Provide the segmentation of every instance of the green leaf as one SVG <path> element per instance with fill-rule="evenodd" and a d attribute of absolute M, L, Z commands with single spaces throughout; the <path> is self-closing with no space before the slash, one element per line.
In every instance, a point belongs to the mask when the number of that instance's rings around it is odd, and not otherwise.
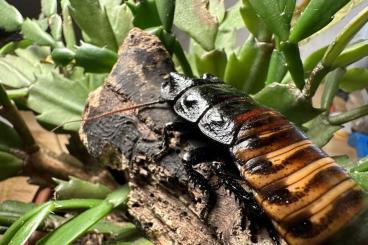
<path fill-rule="evenodd" d="M 146 0 L 144 1 L 138 1 L 138 3 L 134 3 L 134 1 L 127 1 L 126 3 L 132 12 L 134 17 L 133 23 L 135 27 L 138 27 L 142 29 L 148 29 L 146 28 L 156 27 L 161 25 L 161 23 L 157 8 L 155 2 L 155 0 Z"/>
<path fill-rule="evenodd" d="M 352 171 L 361 172 L 367 172 L 368 170 L 368 157 L 364 157 L 364 158 L 358 160 L 357 164 L 356 162 L 356 167 L 353 168 Z"/>
<path fill-rule="evenodd" d="M 230 55 L 225 71 L 225 75 L 224 78 L 225 82 L 229 83 L 235 87 L 247 93 L 255 93 L 264 87 L 267 74 L 268 64 L 272 51 L 272 47 L 265 44 L 264 45 L 257 43 L 253 36 L 250 36 L 240 51 L 238 56 L 234 53 Z"/>
<path fill-rule="evenodd" d="M 70 244 L 87 230 L 104 217 L 112 211 L 112 209 L 122 204 L 126 204 L 128 197 L 129 189 L 127 185 L 126 185 L 109 194 L 103 202 L 96 206 L 82 213 L 57 229 L 48 235 L 39 242 L 40 245 L 63 244 Z"/>
<path fill-rule="evenodd" d="M 289 40 L 293 43 L 297 43 L 307 37 L 318 31 L 328 24 L 332 20 L 335 13 L 351 0 L 311 0 L 306 8 L 298 19 L 293 28 L 290 34 Z"/>
<path fill-rule="evenodd" d="M 227 54 L 233 52 L 236 47 L 237 30 L 243 28 L 243 22 L 240 13 L 241 2 L 239 0 L 238 3 L 229 8 L 225 13 L 221 23 L 219 25 L 215 41 L 215 48 L 219 50 L 224 49 Z"/>
<path fill-rule="evenodd" d="M 333 66 L 336 59 L 350 41 L 354 36 L 364 25 L 368 20 L 368 8 L 364 8 L 362 12 L 351 21 L 339 34 L 335 39 L 329 46 L 321 62 L 324 66 Z"/>
<path fill-rule="evenodd" d="M 77 47 L 75 54 L 76 65 L 80 66 L 84 68 L 86 72 L 99 73 L 106 73 L 110 72 L 113 66 L 117 60 L 117 54 L 108 49 L 104 48 L 100 48 L 90 44 L 82 42 L 81 46 Z"/>
<path fill-rule="evenodd" d="M 32 42 L 31 40 L 26 40 L 22 39 L 24 40 L 10 42 L 4 45 L 0 48 L 0 56 L 5 56 L 7 54 L 14 53 L 14 51 L 18 48 L 26 48 L 33 43 Z"/>
<path fill-rule="evenodd" d="M 327 112 L 329 111 L 334 98 L 336 93 L 338 89 L 339 84 L 346 71 L 345 69 L 341 68 L 337 68 L 337 69 L 331 72 L 326 76 L 324 89 L 323 94 L 321 98 L 321 108 L 325 109 Z"/>
<path fill-rule="evenodd" d="M 9 4 L 4 0 L 0 0 L 0 28 L 4 29 L 4 30 L 9 32 L 18 30 L 23 22 L 23 18 L 19 11 L 13 6 Z"/>
<path fill-rule="evenodd" d="M 294 85 L 290 84 L 286 84 L 272 83 L 267 86 L 255 95 L 253 97 L 257 102 L 263 105 L 274 109 L 278 111 L 287 117 L 291 121 L 299 125 L 303 124 L 305 122 L 310 120 L 322 112 L 321 111 L 312 107 L 310 101 L 306 99 L 300 91 Z"/>
<path fill-rule="evenodd" d="M 2 136 L 0 138 L 0 149 L 19 148 L 17 149 L 22 148 L 22 142 L 18 134 L 14 128 L 8 124 L 1 121 L 0 122 L 0 131 Z"/>
<path fill-rule="evenodd" d="M 48 17 L 52 15 L 56 14 L 57 10 L 57 0 L 41 0 L 41 11 L 44 15 Z"/>
<path fill-rule="evenodd" d="M 279 84 L 287 72 L 287 68 L 285 58 L 282 52 L 281 52 L 276 49 L 274 49 L 272 53 L 272 54 L 269 67 L 267 73 L 267 77 L 265 82 L 266 84 L 270 84 L 275 82 Z"/>
<path fill-rule="evenodd" d="M 34 21 L 27 18 L 22 24 L 21 27 L 21 31 L 25 39 L 27 39 L 31 40 L 35 43 L 41 45 L 45 45 L 49 46 L 54 47 L 56 46 L 56 42 L 52 37 L 51 35 L 41 29 L 41 27 Z"/>
<path fill-rule="evenodd" d="M 80 28 L 90 39 L 91 43 L 100 47 L 104 47 L 105 46 L 113 51 L 117 51 L 118 47 L 112 27 L 109 22 L 104 6 L 102 6 L 98 0 L 70 0 L 70 11 L 73 18 L 76 22 Z"/>
<path fill-rule="evenodd" d="M 25 74 L 28 73 L 28 69 L 32 69 L 30 64 L 29 65 L 25 67 L 17 66 L 17 64 L 24 63 L 28 62 L 27 61 L 23 59 L 18 58 L 18 62 L 14 62 L 14 64 L 10 61 L 10 57 L 14 57 L 12 56 L 7 56 L 3 58 L 0 58 L 0 83 L 1 83 L 10 87 L 15 88 L 27 87 L 31 84 L 34 78 L 34 77 L 31 78 Z M 22 70 L 23 67 L 23 72 Z"/>
<path fill-rule="evenodd" d="M 174 22 L 176 26 L 180 29 L 185 32 L 203 47 L 207 51 L 214 49 L 215 45 L 215 41 L 218 27 L 218 22 L 216 17 L 212 16 L 209 11 L 207 7 L 207 1 L 195 0 L 181 0 L 176 2 L 175 15 Z"/>
<path fill-rule="evenodd" d="M 76 41 L 75 34 L 73 26 L 72 19 L 69 12 L 70 3 L 69 0 L 61 0 L 61 6 L 63 21 L 62 25 L 65 42 L 66 43 L 66 47 L 72 50 L 73 50 L 75 45 L 76 45 Z"/>
<path fill-rule="evenodd" d="M 57 14 L 55 14 L 49 17 L 49 21 L 50 31 L 53 38 L 58 41 L 61 41 L 62 35 L 62 21 L 61 17 Z"/>
<path fill-rule="evenodd" d="M 310 121 L 304 124 L 303 126 L 307 128 L 307 132 L 306 133 L 307 135 L 312 141 L 314 143 L 318 146 L 321 147 L 328 143 L 329 141 L 333 136 L 336 131 L 342 128 L 341 126 L 335 125 L 331 125 L 325 116 L 321 115 Z"/>
<path fill-rule="evenodd" d="M 0 175 L 0 181 L 4 180 L 8 178 L 13 177 L 19 174 L 23 168 L 24 165 L 22 160 L 8 153 L 0 151 L 0 166 L 1 170 Z"/>
<path fill-rule="evenodd" d="M 53 72 L 46 75 L 42 75 L 37 78 L 37 82 L 31 86 L 27 103 L 28 107 L 38 113 L 37 119 L 44 123 L 55 125 L 59 125 L 67 121 L 78 120 L 81 118 L 81 114 L 84 108 L 84 105 L 90 91 L 89 90 L 86 84 L 79 81 L 73 81 L 66 78 L 59 74 Z M 63 129 L 77 131 L 80 124 L 75 122 L 64 125 Z"/>
<path fill-rule="evenodd" d="M 339 85 L 340 89 L 341 89 L 347 92 L 352 92 L 354 91 L 363 89 L 368 87 L 368 69 L 364 68 L 352 68 L 348 70 L 347 71 L 343 77 Z"/>
<path fill-rule="evenodd" d="M 304 70 L 303 66 L 298 45 L 288 42 L 282 42 L 281 45 L 281 49 L 284 55 L 288 70 L 290 73 L 294 83 L 301 91 L 303 88 L 305 83 L 304 78 Z"/>
<path fill-rule="evenodd" d="M 221 23 L 223 20 L 225 16 L 225 9 L 224 0 L 213 0 L 209 1 L 209 8 L 208 8 L 211 15 L 216 17 L 218 22 Z"/>
<path fill-rule="evenodd" d="M 10 242 L 10 244 L 24 244 L 32 234 L 47 216 L 53 209 L 54 207 L 54 203 L 50 202 L 43 205 L 42 205 L 38 212 L 28 219 L 15 234 L 12 238 Z"/>
<path fill-rule="evenodd" d="M 354 167 L 354 162 L 348 157 L 350 156 L 344 155 L 340 155 L 338 156 L 334 156 L 332 157 L 339 165 L 343 167 L 347 170 L 352 169 L 350 168 Z"/>
<path fill-rule="evenodd" d="M 71 176 L 69 181 L 66 181 L 54 179 L 58 184 L 55 190 L 55 195 L 56 199 L 61 200 L 76 198 L 88 198 L 103 199 L 112 191 L 107 187 L 97 183 L 93 183 L 82 180 L 72 177 Z"/>
<path fill-rule="evenodd" d="M 128 33 L 133 27 L 133 16 L 130 10 L 127 6 L 128 5 L 122 4 L 124 5 L 117 6 L 112 9 L 107 8 L 107 14 L 114 33 L 118 46 L 120 46 L 123 42 Z"/>
<path fill-rule="evenodd" d="M 256 12 L 249 2 L 249 0 L 243 0 L 243 5 L 240 10 L 241 15 L 246 26 L 249 31 L 255 36 L 257 40 L 261 41 L 266 42 L 270 41 L 272 34 L 265 23 L 264 22 L 256 13 Z"/>
<path fill-rule="evenodd" d="M 342 67 L 347 66 L 367 56 L 368 56 L 368 40 L 366 40 L 351 45 L 346 48 L 337 58 L 333 63 L 334 68 L 335 67 Z"/>
<path fill-rule="evenodd" d="M 75 52 L 67 48 L 56 48 L 52 51 L 51 56 L 52 58 L 55 63 L 55 64 L 63 66 L 65 66 L 71 62 L 75 57 Z"/>
<path fill-rule="evenodd" d="M 209 52 L 207 52 L 201 56 L 195 56 L 196 67 L 197 67 L 199 75 L 201 75 L 207 73 L 213 74 L 222 79 L 224 78 L 224 74 L 227 61 L 226 56 L 226 54 L 222 51 L 217 50 L 213 50 Z"/>
<path fill-rule="evenodd" d="M 284 12 L 285 5 L 280 4 L 278 1 L 272 0 L 249 0 L 249 2 L 253 8 L 257 13 L 272 32 L 279 37 L 282 41 L 286 41 L 288 39 L 289 35 L 290 24 L 290 20 L 288 20 L 289 12 L 289 3 L 288 6 L 288 12 Z M 287 1 L 291 4 L 295 4 L 295 1 Z"/>
<path fill-rule="evenodd" d="M 175 8 L 175 0 L 157 0 L 155 1 L 158 13 L 159 16 L 164 28 L 167 32 L 171 32 L 172 25 L 173 23 Z"/>

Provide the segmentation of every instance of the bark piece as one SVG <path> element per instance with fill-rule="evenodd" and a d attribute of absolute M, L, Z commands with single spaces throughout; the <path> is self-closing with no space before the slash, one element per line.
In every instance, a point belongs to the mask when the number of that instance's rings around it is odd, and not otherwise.
<path fill-rule="evenodd" d="M 139 110 L 132 110 L 117 114 L 110 115 L 96 120 L 86 120 L 82 125 L 80 134 L 83 141 L 92 155 L 111 168 L 123 171 L 129 180 L 131 191 L 129 203 L 129 213 L 156 244 L 251 244 L 248 231 L 243 231 L 240 226 L 240 210 L 233 197 L 228 194 L 222 187 L 217 190 L 218 200 L 207 221 L 200 220 L 199 215 L 204 206 L 200 192 L 188 183 L 188 179 L 181 163 L 182 154 L 187 151 L 196 147 L 197 143 L 184 139 L 177 135 L 172 136 L 171 143 L 177 150 L 171 152 L 159 161 L 153 162 L 153 156 L 159 152 L 161 148 L 162 131 L 165 124 L 177 118 L 168 104 L 159 104 Z M 168 78 L 168 73 L 174 70 L 174 65 L 159 39 L 134 27 L 129 34 L 119 51 L 119 58 L 103 87 L 99 89 L 90 95 L 84 114 L 85 119 L 110 111 L 152 101 L 159 100 L 161 82 Z M 205 164 L 201 164 L 197 169 L 205 174 L 214 186 L 217 182 L 216 177 L 211 175 Z M 258 244 L 271 244 L 267 235 L 260 235 Z"/>

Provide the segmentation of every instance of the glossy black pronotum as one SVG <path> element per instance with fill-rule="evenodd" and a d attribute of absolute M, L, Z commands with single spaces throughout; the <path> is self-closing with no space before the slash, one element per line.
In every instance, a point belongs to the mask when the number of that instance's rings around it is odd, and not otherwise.
<path fill-rule="evenodd" d="M 186 122 L 197 126 L 202 134 L 227 151 L 231 160 L 236 166 L 253 193 L 248 193 L 240 190 L 238 185 L 228 177 L 221 167 L 216 168 L 222 177 L 228 179 L 225 183 L 238 197 L 246 202 L 246 215 L 253 217 L 253 221 L 257 223 L 257 218 L 262 218 L 263 211 L 270 217 L 278 233 L 290 244 L 318 244 L 323 242 L 342 231 L 345 226 L 362 212 L 364 205 L 364 192 L 358 185 L 335 161 L 316 146 L 296 127 L 279 113 L 271 109 L 259 106 L 247 95 L 238 91 L 215 77 L 205 76 L 200 79 L 191 79 L 175 73 L 170 73 L 170 79 L 162 84 L 161 95 L 162 99 L 172 104 L 174 111 Z M 198 151 L 185 157 L 186 166 L 189 173 L 194 174 L 192 166 L 199 162 L 214 159 L 215 151 L 206 155 Z M 174 131 L 178 129 L 177 125 L 171 124 L 166 131 Z M 200 185 L 202 180 L 196 180 Z M 198 178 L 197 174 L 192 179 Z M 257 210 L 260 206 L 262 211 Z"/>

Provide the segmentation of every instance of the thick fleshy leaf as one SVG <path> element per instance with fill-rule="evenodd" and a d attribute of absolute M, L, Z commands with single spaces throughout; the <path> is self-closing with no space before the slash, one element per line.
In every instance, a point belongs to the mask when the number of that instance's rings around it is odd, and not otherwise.
<path fill-rule="evenodd" d="M 0 0 L 0 28 L 5 30 L 9 32 L 18 30 L 23 22 L 23 18 L 19 11 L 13 6 L 9 4 L 4 0 Z"/>
<path fill-rule="evenodd" d="M 286 1 L 264 0 L 249 0 L 249 2 L 253 8 L 261 18 L 266 24 L 271 31 L 279 37 L 282 41 L 286 41 L 289 37 L 290 23 L 290 18 L 289 20 L 290 13 L 290 9 L 294 10 L 293 5 L 289 6 L 290 3 L 295 5 L 295 1 Z M 284 12 L 286 8 L 288 11 Z M 281 4 L 282 1 L 285 4 Z"/>
<path fill-rule="evenodd" d="M 340 89 L 341 89 L 347 92 L 352 92 L 354 91 L 363 89 L 368 87 L 368 69 L 362 68 L 352 68 L 348 70 L 342 78 L 341 82 L 339 84 Z"/>
<path fill-rule="evenodd" d="M 218 23 L 217 18 L 211 15 L 208 9 L 207 4 L 209 2 L 202 0 L 181 0 L 176 2 L 174 22 L 177 27 L 188 34 L 206 50 L 210 50 L 214 49 L 215 45 L 215 40 L 217 32 L 218 27 Z"/>
<path fill-rule="evenodd" d="M 0 170 L 1 168 L 0 177 L 0 181 L 1 181 L 8 178 L 13 177 L 20 173 L 24 165 L 22 160 L 8 153 L 0 151 Z"/>
<path fill-rule="evenodd" d="M 61 17 L 57 14 L 53 14 L 55 15 L 50 16 L 49 21 L 50 31 L 52 36 L 55 40 L 60 41 L 62 37 L 62 21 Z"/>
<path fill-rule="evenodd" d="M 257 40 L 262 41 L 269 41 L 272 36 L 272 34 L 265 23 L 264 22 L 256 13 L 256 12 L 252 6 L 250 5 L 249 0 L 243 0 L 243 5 L 240 10 L 240 13 L 247 28 L 256 38 Z"/>
<path fill-rule="evenodd" d="M 41 0 L 41 11 L 44 15 L 48 17 L 54 14 L 56 14 L 57 10 L 57 0 Z"/>
<path fill-rule="evenodd" d="M 340 54 L 345 48 L 359 30 L 367 23 L 368 19 L 368 8 L 365 8 L 352 20 L 349 23 L 338 35 L 334 40 L 329 46 L 321 62 L 324 66 L 333 66 L 337 58 Z"/>
<path fill-rule="evenodd" d="M 347 47 L 346 48 L 337 58 L 333 63 L 334 67 L 344 67 L 353 63 L 363 58 L 368 56 L 368 40 L 365 40 L 351 45 Z"/>
<path fill-rule="evenodd" d="M 33 68 L 31 64 L 30 64 L 24 59 L 17 57 L 8 55 L 4 57 L 0 58 L 0 83 L 1 83 L 10 87 L 15 88 L 27 87 L 34 81 L 34 77 L 31 75 L 33 72 Z M 28 64 L 23 67 L 18 65 L 20 64 Z M 14 60 L 11 63 L 11 57 Z"/>
<path fill-rule="evenodd" d="M 66 244 L 70 244 L 101 219 L 111 212 L 113 208 L 123 204 L 126 204 L 128 200 L 129 187 L 126 185 L 113 192 L 108 195 L 105 200 L 98 205 L 84 212 L 79 215 L 52 232 L 42 239 L 39 243 L 41 245 Z"/>
<path fill-rule="evenodd" d="M 64 37 L 66 45 L 67 48 L 72 49 L 73 49 L 76 44 L 76 39 L 73 24 L 72 19 L 70 15 L 70 11 L 69 10 L 70 4 L 69 0 L 61 0 L 60 5 L 61 3 L 61 8 L 63 20 L 62 26 L 63 30 Z"/>
<path fill-rule="evenodd" d="M 226 55 L 223 51 L 215 50 L 211 50 L 213 51 L 207 52 L 201 56 L 195 56 L 196 67 L 197 67 L 199 75 L 201 75 L 205 73 L 209 73 L 215 75 L 220 78 L 223 79 L 226 65 L 227 62 Z"/>
<path fill-rule="evenodd" d="M 133 22 L 134 26 L 144 29 L 160 26 L 161 24 L 160 18 L 158 12 L 155 1 L 153 0 L 146 0 L 144 1 L 139 1 L 138 3 L 134 3 L 134 1 L 127 1 L 126 3 L 129 7 L 132 12 L 134 17 Z"/>
<path fill-rule="evenodd" d="M 1 134 L 0 141 L 0 148 L 4 149 L 9 148 L 22 148 L 22 142 L 18 134 L 13 127 L 4 122 L 0 121 L 0 130 Z"/>
<path fill-rule="evenodd" d="M 366 191 L 368 191 L 368 172 L 351 172 L 350 174 L 355 181 L 358 182 L 361 187 Z"/>
<path fill-rule="evenodd" d="M 82 66 L 86 72 L 99 73 L 107 73 L 111 70 L 117 59 L 117 54 L 108 49 L 104 48 L 100 48 L 90 44 L 86 43 L 82 43 L 82 45 L 77 48 L 75 54 L 75 58 L 77 66 Z"/>
<path fill-rule="evenodd" d="M 209 2 L 209 11 L 212 16 L 216 16 L 219 23 L 221 23 L 223 20 L 225 16 L 225 9 L 224 0 L 212 0 L 210 1 Z"/>
<path fill-rule="evenodd" d="M 159 17 L 164 28 L 167 32 L 171 32 L 172 25 L 173 23 L 175 8 L 175 0 L 157 0 L 155 1 Z"/>
<path fill-rule="evenodd" d="M 321 115 L 303 125 L 307 130 L 306 132 L 308 136 L 312 141 L 314 143 L 320 147 L 321 147 L 328 143 L 333 136 L 336 131 L 342 128 L 341 126 L 337 125 L 331 125 L 325 117 L 325 116 Z"/>
<path fill-rule="evenodd" d="M 114 33 L 116 41 L 119 47 L 122 44 L 130 29 L 133 28 L 133 16 L 129 8 L 124 4 L 122 4 L 122 5 L 114 7 L 113 9 L 107 8 L 107 14 Z"/>
<path fill-rule="evenodd" d="M 56 46 L 56 42 L 52 37 L 52 36 L 43 30 L 41 28 L 35 21 L 28 19 L 27 19 L 22 23 L 21 27 L 22 31 L 21 31 L 25 39 L 27 39 L 31 40 L 35 43 L 41 45 L 45 45 L 49 46 L 54 47 Z"/>
<path fill-rule="evenodd" d="M 260 92 L 253 96 L 256 101 L 261 104 L 275 109 L 280 112 L 284 115 L 291 121 L 299 125 L 316 117 L 321 111 L 317 109 L 312 107 L 311 102 L 304 98 L 300 90 L 291 84 L 285 84 L 273 83 L 264 88 Z"/>
<path fill-rule="evenodd" d="M 307 37 L 318 31 L 331 22 L 335 13 L 351 0 L 311 0 L 306 8 L 298 19 L 292 30 L 290 34 L 290 42 L 297 43 Z"/>
<path fill-rule="evenodd" d="M 238 30 L 244 27 L 244 26 L 240 12 L 241 3 L 240 1 L 228 9 L 227 9 L 224 15 L 223 19 L 220 23 L 216 37 L 215 44 L 215 48 L 219 50 L 224 49 L 226 53 L 230 53 L 234 51 L 236 47 L 237 31 Z"/>
<path fill-rule="evenodd" d="M 67 48 L 56 48 L 52 51 L 51 56 L 55 64 L 63 66 L 65 66 L 71 62 L 75 57 L 75 52 Z"/>
<path fill-rule="evenodd" d="M 265 86 L 265 80 L 267 75 L 268 65 L 272 51 L 270 47 L 266 45 L 259 45 L 255 39 L 251 36 L 240 50 L 239 55 L 232 53 L 228 59 L 224 77 L 225 82 L 232 84 L 235 87 L 239 89 L 248 93 L 252 94 L 257 92 Z"/>
<path fill-rule="evenodd" d="M 114 51 L 117 51 L 118 47 L 113 30 L 106 13 L 104 6 L 102 6 L 98 0 L 70 0 L 70 11 L 73 18 L 76 22 L 82 31 L 89 37 L 91 42 L 96 45 L 102 47 L 106 46 L 108 48 Z"/>
<path fill-rule="evenodd" d="M 353 171 L 360 172 L 367 172 L 368 170 L 368 157 L 364 157 L 364 158 L 358 160 L 358 162 L 357 162 L 355 167 L 351 170 Z"/>
<path fill-rule="evenodd" d="M 55 195 L 58 200 L 62 200 L 74 198 L 86 198 L 103 199 L 112 191 L 107 187 L 97 183 L 97 184 L 89 182 L 72 177 L 71 176 L 69 181 L 55 180 L 59 185 L 55 188 Z"/>
<path fill-rule="evenodd" d="M 72 120 L 79 120 L 84 107 L 85 102 L 90 91 L 84 82 L 70 80 L 55 72 L 51 73 L 46 75 L 42 75 L 37 78 L 37 82 L 31 86 L 27 103 L 30 108 L 38 113 L 37 119 L 41 122 L 57 126 Z M 63 126 L 64 129 L 77 131 L 79 127 L 79 122 L 74 123 L 70 123 Z"/>

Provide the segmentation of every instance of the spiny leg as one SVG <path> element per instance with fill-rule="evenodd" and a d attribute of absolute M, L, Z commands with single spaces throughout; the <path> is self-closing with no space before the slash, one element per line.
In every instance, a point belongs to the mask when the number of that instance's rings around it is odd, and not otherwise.
<path fill-rule="evenodd" d="M 187 152 L 183 157 L 184 167 L 187 173 L 190 182 L 194 184 L 194 186 L 198 186 L 203 193 L 205 199 L 206 207 L 202 210 L 201 214 L 201 218 L 206 219 L 216 203 L 217 199 L 216 193 L 209 183 L 207 179 L 193 168 L 196 165 L 200 163 L 210 163 L 221 158 L 220 152 L 212 147 L 200 147 Z"/>
<path fill-rule="evenodd" d="M 236 200 L 241 204 L 242 218 L 241 224 L 244 229 L 245 227 L 245 218 L 248 218 L 250 222 L 249 228 L 251 233 L 251 238 L 252 242 L 257 242 L 257 235 L 262 227 L 266 228 L 269 235 L 275 244 L 279 244 L 279 238 L 270 220 L 267 216 L 264 211 L 255 200 L 253 193 L 246 191 L 236 180 L 233 176 L 229 175 L 229 172 L 227 168 L 227 164 L 223 162 L 215 163 L 215 171 L 224 187 L 232 193 L 234 194 Z"/>

